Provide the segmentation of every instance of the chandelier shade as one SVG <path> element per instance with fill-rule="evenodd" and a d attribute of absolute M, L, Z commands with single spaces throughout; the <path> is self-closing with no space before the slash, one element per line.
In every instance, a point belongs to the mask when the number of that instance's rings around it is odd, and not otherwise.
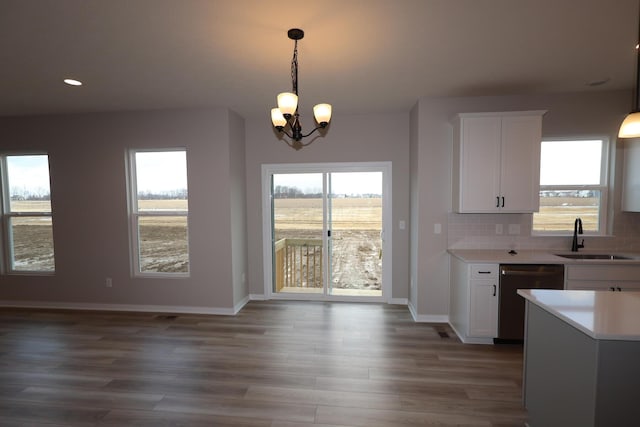
<path fill-rule="evenodd" d="M 298 97 L 296 94 L 289 92 L 284 92 L 277 95 L 277 100 L 278 108 L 283 115 L 293 116 L 297 110 L 298 102 Z"/>
<path fill-rule="evenodd" d="M 313 107 L 313 111 L 317 126 L 307 134 L 303 133 L 298 110 L 298 58 L 297 44 L 304 36 L 304 32 L 299 29 L 290 29 L 287 36 L 294 41 L 294 50 L 291 64 L 292 92 L 284 92 L 277 95 L 277 108 L 272 108 L 271 113 L 271 119 L 274 127 L 278 132 L 287 136 L 292 141 L 282 138 L 288 145 L 297 150 L 313 142 L 313 139 L 306 143 L 301 143 L 302 139 L 309 136 L 320 129 L 326 129 L 331 119 L 332 105 L 324 103 L 318 104 Z"/>
<path fill-rule="evenodd" d="M 272 122 L 274 127 L 278 128 L 279 127 L 284 127 L 287 123 L 287 121 L 279 108 L 272 108 L 271 112 L 271 116 Z"/>
<path fill-rule="evenodd" d="M 313 110 L 315 119 L 318 124 L 322 125 L 323 123 L 328 124 L 331 118 L 332 108 L 331 104 L 322 103 L 324 104 L 318 104 L 314 106 Z"/>

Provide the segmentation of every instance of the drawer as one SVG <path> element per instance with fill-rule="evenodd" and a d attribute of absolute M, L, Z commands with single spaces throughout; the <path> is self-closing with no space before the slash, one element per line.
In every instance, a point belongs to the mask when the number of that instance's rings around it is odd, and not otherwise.
<path fill-rule="evenodd" d="M 472 279 L 481 279 L 496 278 L 498 277 L 499 265 L 497 264 L 470 264 L 470 274 Z"/>

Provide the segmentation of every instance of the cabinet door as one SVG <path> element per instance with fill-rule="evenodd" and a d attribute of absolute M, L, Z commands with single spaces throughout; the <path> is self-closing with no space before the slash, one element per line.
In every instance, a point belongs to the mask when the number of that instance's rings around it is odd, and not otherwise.
<path fill-rule="evenodd" d="M 495 212 L 499 211 L 497 204 L 499 195 L 500 173 L 500 149 L 501 117 L 466 117 L 461 119 L 460 128 L 460 153 L 461 157 L 460 172 L 460 192 L 459 211 L 472 213 Z"/>
<path fill-rule="evenodd" d="M 541 116 L 504 116 L 502 120 L 501 176 L 500 181 L 500 194 L 504 199 L 504 206 L 500 211 L 507 213 L 518 213 L 539 211 L 539 196 L 540 180 L 539 176 L 540 164 Z"/>
<path fill-rule="evenodd" d="M 497 279 L 493 280 L 470 280 L 470 286 L 469 323 L 469 336 L 476 337 L 485 337 L 492 338 L 497 336 L 498 320 L 498 284 Z"/>

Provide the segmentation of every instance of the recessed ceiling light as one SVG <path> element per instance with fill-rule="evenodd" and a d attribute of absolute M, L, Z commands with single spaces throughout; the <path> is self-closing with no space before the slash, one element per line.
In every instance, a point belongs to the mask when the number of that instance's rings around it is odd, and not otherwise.
<path fill-rule="evenodd" d="M 82 82 L 78 80 L 72 79 L 66 78 L 68 79 L 64 79 L 64 83 L 65 83 L 72 86 L 81 86 L 82 84 Z"/>

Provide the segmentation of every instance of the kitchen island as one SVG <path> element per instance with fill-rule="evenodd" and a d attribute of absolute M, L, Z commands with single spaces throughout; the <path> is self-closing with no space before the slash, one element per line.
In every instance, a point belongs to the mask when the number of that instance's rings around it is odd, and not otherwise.
<path fill-rule="evenodd" d="M 525 331 L 523 394 L 524 404 L 529 412 L 529 427 L 578 426 L 635 426 L 640 418 L 640 406 L 637 401 L 640 388 L 640 292 L 574 291 L 532 289 L 528 290 L 520 289 L 517 293 L 525 298 L 527 309 Z"/>

